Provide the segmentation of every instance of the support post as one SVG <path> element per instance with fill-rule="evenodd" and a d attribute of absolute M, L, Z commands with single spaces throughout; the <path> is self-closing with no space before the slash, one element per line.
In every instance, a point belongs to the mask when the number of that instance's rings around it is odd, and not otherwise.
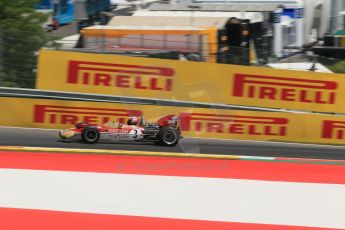
<path fill-rule="evenodd" d="M 281 22 L 282 10 L 283 12 L 282 8 L 277 8 L 273 13 L 274 34 L 274 54 L 279 58 L 281 58 L 283 55 L 283 30 Z"/>

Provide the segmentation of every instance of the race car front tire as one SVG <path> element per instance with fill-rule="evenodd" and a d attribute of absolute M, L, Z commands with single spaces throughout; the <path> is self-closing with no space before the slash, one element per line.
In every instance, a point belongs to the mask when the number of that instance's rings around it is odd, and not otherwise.
<path fill-rule="evenodd" d="M 176 146 L 174 145 L 178 144 L 180 137 L 179 133 L 177 129 L 172 127 L 162 127 L 157 136 L 159 145 L 172 146 Z"/>
<path fill-rule="evenodd" d="M 85 127 L 81 133 L 81 137 L 83 142 L 89 144 L 94 144 L 98 142 L 100 138 L 100 133 L 98 129 L 96 127 L 88 126 L 89 127 Z"/>

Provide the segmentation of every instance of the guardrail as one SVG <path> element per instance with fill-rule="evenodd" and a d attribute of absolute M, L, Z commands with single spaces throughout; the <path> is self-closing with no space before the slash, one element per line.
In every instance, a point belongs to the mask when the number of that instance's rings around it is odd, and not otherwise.
<path fill-rule="evenodd" d="M 193 102 L 173 100 L 154 99 L 146 98 L 116 96 L 97 94 L 88 94 L 68 92 L 64 92 L 44 90 L 17 88 L 0 87 L 0 97 L 13 97 L 24 98 L 47 99 L 65 100 L 74 101 L 88 101 L 97 102 L 120 103 L 132 104 L 151 105 L 170 106 L 174 106 L 194 108 L 210 108 L 215 109 L 234 110 L 232 109 L 241 110 L 257 111 L 274 112 L 304 113 L 312 113 L 310 112 L 300 111 L 294 110 L 274 109 L 258 107 L 252 107 L 236 105 L 232 105 L 220 104 L 209 102 L 210 103 Z"/>

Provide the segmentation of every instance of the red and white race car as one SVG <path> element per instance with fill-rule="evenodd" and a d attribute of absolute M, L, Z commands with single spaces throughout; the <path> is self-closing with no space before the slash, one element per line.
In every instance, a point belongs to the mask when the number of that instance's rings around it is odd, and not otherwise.
<path fill-rule="evenodd" d="M 159 119 L 157 122 L 151 123 L 146 122 L 143 118 L 139 119 L 135 117 L 130 117 L 127 122 L 127 124 L 116 122 L 109 122 L 102 125 L 93 125 L 83 122 L 77 124 L 73 127 L 69 129 L 59 131 L 59 135 L 61 139 L 66 140 L 76 139 L 89 144 L 94 144 L 100 141 L 113 141 L 126 142 L 130 141 L 137 142 L 154 142 L 161 145 L 170 146 L 175 146 L 182 137 L 181 134 L 181 130 L 178 123 L 179 119 L 177 115 L 169 115 Z"/>

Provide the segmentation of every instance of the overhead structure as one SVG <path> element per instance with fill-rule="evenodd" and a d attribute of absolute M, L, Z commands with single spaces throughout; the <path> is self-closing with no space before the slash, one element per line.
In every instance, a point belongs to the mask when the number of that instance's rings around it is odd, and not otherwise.
<path fill-rule="evenodd" d="M 173 18 L 168 16 L 161 16 L 158 21 L 156 16 L 139 16 L 135 15 L 135 17 L 131 16 L 115 16 L 108 22 L 107 26 L 165 26 L 163 27 L 170 26 L 184 26 L 186 27 L 191 26 L 191 18 L 183 16 Z M 194 17 L 194 25 L 201 27 L 210 27 L 223 28 L 226 24 L 230 17 Z M 144 12 L 143 10 L 139 12 Z"/>
<path fill-rule="evenodd" d="M 261 22 L 265 21 L 264 20 L 264 16 L 262 13 L 258 12 L 228 12 L 224 11 L 215 13 L 214 12 L 204 11 L 196 11 L 191 13 L 190 11 L 170 11 L 166 10 L 168 11 L 137 11 L 132 15 L 135 16 L 140 16 L 161 17 L 174 17 L 173 21 L 174 20 L 180 17 L 188 17 L 190 22 L 191 21 L 195 18 L 195 19 L 204 17 L 211 18 L 218 18 L 220 17 L 230 19 L 230 18 L 234 18 L 248 20 L 252 23 Z"/>
<path fill-rule="evenodd" d="M 192 11 L 191 5 L 197 7 L 195 11 L 224 12 L 271 12 L 278 8 L 284 6 L 281 4 L 273 4 L 275 3 L 263 4 L 258 3 L 248 4 L 244 3 L 240 4 L 234 4 L 224 3 L 220 3 L 204 4 L 201 2 L 196 1 L 191 4 L 187 4 L 183 3 L 179 4 L 163 4 L 157 3 L 152 5 L 149 9 L 151 11 Z"/>

